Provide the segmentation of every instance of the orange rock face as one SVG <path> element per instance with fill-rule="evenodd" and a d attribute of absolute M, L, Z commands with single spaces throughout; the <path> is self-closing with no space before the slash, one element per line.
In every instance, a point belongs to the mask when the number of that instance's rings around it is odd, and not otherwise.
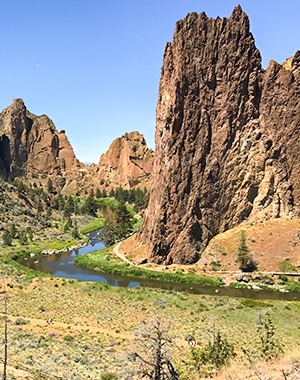
<path fill-rule="evenodd" d="M 111 187 L 121 186 L 127 190 L 136 186 L 148 188 L 152 170 L 154 156 L 154 152 L 147 147 L 145 139 L 140 133 L 135 131 L 135 132 L 126 133 L 121 137 L 114 140 L 106 153 L 101 156 L 96 169 L 96 178 L 99 184 L 104 182 Z"/>

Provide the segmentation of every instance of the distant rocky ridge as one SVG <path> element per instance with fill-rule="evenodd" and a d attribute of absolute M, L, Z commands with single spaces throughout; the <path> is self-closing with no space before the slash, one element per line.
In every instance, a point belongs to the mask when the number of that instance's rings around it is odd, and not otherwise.
<path fill-rule="evenodd" d="M 97 165 L 95 177 L 99 183 L 112 187 L 112 184 L 118 184 L 124 188 L 130 189 L 136 186 L 144 187 L 148 188 L 151 175 L 154 157 L 154 152 L 147 147 L 145 139 L 139 132 L 135 131 L 135 132 L 126 133 L 121 137 L 114 140 L 106 153 L 101 156 L 98 165 Z"/>
<path fill-rule="evenodd" d="M 137 132 L 128 133 L 113 142 L 107 153 L 102 156 L 98 165 L 86 166 L 76 158 L 72 147 L 64 131 L 58 132 L 53 122 L 46 115 L 36 116 L 28 111 L 22 99 L 14 99 L 11 105 L 0 113 L 0 177 L 9 181 L 19 178 L 29 182 L 46 183 L 50 177 L 54 186 L 62 193 L 77 194 L 101 187 L 100 182 L 105 185 L 107 189 L 122 186 L 129 188 L 137 186 L 149 187 L 149 179 L 152 168 L 153 156 L 153 151 L 147 148 L 144 138 Z"/>
<path fill-rule="evenodd" d="M 210 19 L 204 14 L 191 13 L 183 20 L 177 22 L 172 43 L 168 43 L 165 50 L 156 115 L 156 151 L 149 205 L 138 238 L 139 242 L 145 244 L 151 260 L 161 264 L 196 262 L 212 237 L 247 220 L 298 217 L 300 212 L 300 162 L 299 158 L 300 144 L 299 136 L 300 124 L 300 51 L 282 65 L 272 60 L 265 71 L 261 66 L 261 57 L 249 28 L 249 20 L 239 5 L 229 18 Z"/>

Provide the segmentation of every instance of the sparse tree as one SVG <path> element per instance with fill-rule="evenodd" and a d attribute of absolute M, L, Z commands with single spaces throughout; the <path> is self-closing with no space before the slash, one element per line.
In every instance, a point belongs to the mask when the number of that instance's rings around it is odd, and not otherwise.
<path fill-rule="evenodd" d="M 105 245 L 106 247 L 113 245 L 116 241 L 116 235 L 117 225 L 115 216 L 114 216 L 107 218 L 104 228 L 101 231 L 101 239 Z"/>
<path fill-rule="evenodd" d="M 31 227 L 27 227 L 27 228 L 26 230 L 28 239 L 31 243 L 33 240 L 33 231 Z"/>
<path fill-rule="evenodd" d="M 17 231 L 18 232 L 16 227 L 15 224 L 12 224 L 10 229 L 10 233 L 13 240 L 17 235 Z"/>
<path fill-rule="evenodd" d="M 239 265 L 239 267 L 242 271 L 247 272 L 251 272 L 255 270 L 257 266 L 257 264 L 253 259 L 252 255 L 250 254 L 250 250 L 246 243 L 246 234 L 244 230 L 242 230 L 240 234 L 239 241 L 239 243 L 237 251 L 237 260 L 236 260 Z"/>
<path fill-rule="evenodd" d="M 73 224 L 72 225 L 72 221 L 70 217 L 69 217 L 67 221 L 64 226 L 64 231 L 65 233 L 69 231 Z"/>
<path fill-rule="evenodd" d="M 127 209 L 125 204 L 121 202 L 121 204 L 120 202 L 116 211 L 116 220 L 117 228 L 116 233 L 118 240 L 120 240 L 126 238 L 132 228 L 131 216 Z"/>
<path fill-rule="evenodd" d="M 36 199 L 35 205 L 37 210 L 37 214 L 40 215 L 43 211 L 43 205 L 40 199 L 41 198 L 37 198 L 37 201 Z"/>
<path fill-rule="evenodd" d="M 74 201 L 72 197 L 73 196 L 68 196 L 65 203 L 64 207 L 64 211 L 63 215 L 65 219 L 69 218 L 74 211 Z"/>
<path fill-rule="evenodd" d="M 214 325 L 211 329 L 207 330 L 208 340 L 207 344 L 199 346 L 191 345 L 187 355 L 182 362 L 182 375 L 184 379 L 189 379 L 191 374 L 195 374 L 203 376 L 207 376 L 215 370 L 219 370 L 228 365 L 231 359 L 235 357 L 234 347 L 221 333 Z"/>
<path fill-rule="evenodd" d="M 27 244 L 27 235 L 26 231 L 20 231 L 18 234 L 18 239 L 20 244 L 23 245 Z"/>
<path fill-rule="evenodd" d="M 277 340 L 275 327 L 272 320 L 270 313 L 266 311 L 265 315 L 259 314 L 259 320 L 257 325 L 258 345 L 257 347 L 259 355 L 266 360 L 270 360 L 279 356 L 283 351 L 283 347 L 278 338 Z"/>
<path fill-rule="evenodd" d="M 124 203 L 120 203 L 116 211 L 115 215 L 107 219 L 104 227 L 101 232 L 101 238 L 103 242 L 106 246 L 111 246 L 116 242 L 121 240 L 127 237 L 132 227 L 132 223 L 130 214 L 127 209 Z"/>
<path fill-rule="evenodd" d="M 3 245 L 6 246 L 11 246 L 12 244 L 12 239 L 11 232 L 8 230 L 4 230 L 2 238 L 3 238 Z"/>
<path fill-rule="evenodd" d="M 59 211 L 60 209 L 60 211 L 64 209 L 65 204 L 65 200 L 63 196 L 60 194 L 59 194 L 57 199 L 58 209 Z"/>
<path fill-rule="evenodd" d="M 141 378 L 153 380 L 179 380 L 179 374 L 175 369 L 170 358 L 169 352 L 169 348 L 172 343 L 172 340 L 169 336 L 169 324 L 165 323 L 159 319 L 156 319 L 149 323 L 142 322 L 137 342 L 138 346 L 138 351 L 133 352 L 133 357 L 138 363 L 137 375 Z"/>
<path fill-rule="evenodd" d="M 73 225 L 72 236 L 74 239 L 78 239 L 80 237 L 78 229 L 77 221 L 75 220 Z"/>

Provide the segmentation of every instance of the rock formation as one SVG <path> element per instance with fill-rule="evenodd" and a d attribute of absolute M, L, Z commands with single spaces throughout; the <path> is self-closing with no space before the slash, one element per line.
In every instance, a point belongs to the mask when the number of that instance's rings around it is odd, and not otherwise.
<path fill-rule="evenodd" d="M 137 132 L 127 133 L 113 142 L 107 152 L 101 156 L 99 164 L 95 166 L 86 166 L 78 161 L 71 145 L 64 131 L 58 132 L 54 124 L 46 115 L 36 116 L 27 110 L 22 99 L 14 99 L 12 104 L 0 113 L 0 177 L 10 181 L 22 176 L 22 180 L 44 183 L 51 177 L 53 184 L 62 194 L 80 194 L 84 191 L 88 192 L 91 188 L 98 189 L 101 182 L 106 190 L 120 186 L 125 188 L 140 187 L 149 187 L 149 180 L 152 169 L 154 152 L 148 148 L 142 135 Z"/>
<path fill-rule="evenodd" d="M 52 122 L 46 115 L 37 116 L 30 113 L 26 108 L 22 99 L 15 99 L 10 106 L 0 113 L 0 176 L 5 179 L 12 180 L 19 176 L 26 177 L 55 178 L 58 180 L 65 176 L 65 173 L 75 169 L 77 172 L 81 165 L 75 156 L 72 148 L 63 130 L 59 133 Z"/>
<path fill-rule="evenodd" d="M 210 19 L 204 14 L 191 13 L 183 20 L 177 22 L 172 43 L 167 44 L 164 55 L 156 117 L 156 154 L 149 205 L 138 238 L 140 242 L 146 244 L 151 260 L 160 263 L 191 263 L 196 261 L 212 237 L 247 220 L 262 218 L 287 218 L 300 215 L 300 162 L 297 155 L 300 150 L 299 129 L 300 107 L 299 102 L 300 86 L 300 50 L 282 66 L 272 60 L 265 72 L 261 67 L 261 57 L 249 28 L 249 20 L 239 5 L 229 18 Z"/>
<path fill-rule="evenodd" d="M 110 188 L 115 188 L 121 186 L 127 190 L 136 186 L 148 188 L 150 177 L 152 170 L 154 156 L 154 152 L 147 147 L 145 139 L 139 132 L 135 131 L 135 132 L 126 133 L 121 137 L 114 140 L 106 153 L 101 156 L 98 165 L 97 165 L 95 177 L 98 183 Z"/>

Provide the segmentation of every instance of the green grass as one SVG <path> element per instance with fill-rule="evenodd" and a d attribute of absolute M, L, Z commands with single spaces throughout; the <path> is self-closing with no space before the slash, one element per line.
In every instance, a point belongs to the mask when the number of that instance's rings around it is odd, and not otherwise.
<path fill-rule="evenodd" d="M 98 205 L 104 205 L 109 207 L 115 209 L 117 208 L 119 203 L 118 202 L 116 199 L 112 198 L 100 198 L 95 200 Z"/>
<path fill-rule="evenodd" d="M 246 369 L 250 366 L 243 357 L 241 346 L 251 352 L 255 349 L 258 313 L 270 312 L 274 324 L 276 336 L 284 343 L 288 354 L 297 348 L 300 337 L 298 323 L 300 308 L 299 302 L 247 300 L 246 299 L 192 294 L 148 288 L 118 288 L 99 283 L 89 283 L 51 278 L 43 278 L 19 288 L 15 283 L 13 288 L 8 287 L 8 308 L 11 321 L 9 325 L 9 362 L 32 368 L 34 360 L 38 360 L 41 367 L 47 369 L 50 374 L 71 378 L 75 370 L 77 375 L 84 379 L 99 377 L 99 373 L 110 371 L 118 374 L 121 379 L 125 371 L 131 372 L 127 354 L 131 349 L 142 320 L 151 323 L 152 318 L 159 317 L 165 322 L 170 322 L 170 335 L 175 341 L 182 340 L 188 334 L 193 334 L 200 346 L 207 343 L 207 331 L 213 327 L 218 328 L 234 346 L 238 354 L 235 364 L 243 365 Z M 177 368 L 184 365 L 181 360 L 186 359 L 189 349 L 175 343 L 171 347 L 171 356 Z M 29 326 L 34 325 L 36 319 L 40 320 L 40 326 L 30 331 L 15 325 L 26 320 Z M 53 326 L 48 326 L 43 323 L 50 315 L 54 320 Z M 228 378 L 235 378 L 228 373 Z M 0 328 L 4 323 L 0 321 Z"/>
<path fill-rule="evenodd" d="M 197 276 L 195 273 L 189 273 L 185 274 L 179 271 L 174 273 L 155 271 L 148 270 L 133 266 L 131 266 L 116 258 L 110 253 L 111 248 L 106 248 L 103 250 L 97 251 L 76 257 L 74 261 L 75 264 L 84 267 L 104 272 L 125 276 L 166 281 L 184 283 L 196 283 L 204 285 L 216 286 L 220 286 L 223 284 L 214 278 Z"/>
<path fill-rule="evenodd" d="M 286 290 L 293 292 L 299 292 L 300 290 L 300 282 L 298 281 L 287 281 L 284 286 Z"/>
<path fill-rule="evenodd" d="M 99 229 L 103 228 L 105 224 L 105 219 L 103 218 L 96 218 L 89 223 L 80 229 L 80 233 L 82 234 L 86 234 Z"/>

